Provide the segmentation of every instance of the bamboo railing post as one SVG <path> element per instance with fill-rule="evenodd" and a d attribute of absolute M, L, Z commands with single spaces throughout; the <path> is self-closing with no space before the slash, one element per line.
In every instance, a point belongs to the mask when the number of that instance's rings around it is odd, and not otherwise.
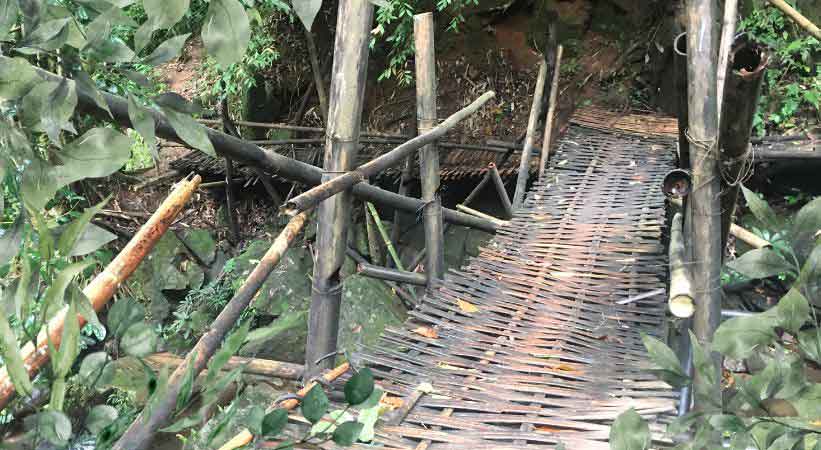
<path fill-rule="evenodd" d="M 293 218 L 277 237 L 266 253 L 228 303 L 222 310 L 206 332 L 186 355 L 185 362 L 177 367 L 169 378 L 165 393 L 153 407 L 142 411 L 111 449 L 116 450 L 144 450 L 149 447 L 157 430 L 164 426 L 176 408 L 177 398 L 183 382 L 192 365 L 195 376 L 203 370 L 222 342 L 224 337 L 234 326 L 278 263 L 307 221 L 307 213 L 301 213 Z"/>
<path fill-rule="evenodd" d="M 689 96 L 688 109 L 689 123 L 687 136 L 691 146 L 693 190 L 688 199 L 688 206 L 692 212 L 692 235 L 687 237 L 693 248 L 693 282 L 697 287 L 694 326 L 695 335 L 702 344 L 712 342 L 714 333 L 720 322 L 721 304 L 720 275 L 722 260 L 720 214 L 720 174 L 718 170 L 718 132 L 716 94 L 717 85 L 716 62 L 717 41 L 714 26 L 716 18 L 716 6 L 714 0 L 686 0 L 686 8 L 689 26 L 687 37 Z M 697 372 L 695 378 L 696 392 L 708 392 L 711 388 L 715 389 L 713 398 L 721 399 L 720 384 L 710 387 L 703 386 L 705 382 Z M 720 380 L 720 358 L 717 353 L 713 353 L 716 371 L 714 380 Z M 703 410 L 710 409 L 710 405 L 700 405 Z"/>
<path fill-rule="evenodd" d="M 199 175 L 180 181 L 169 195 L 111 263 L 84 288 L 83 292 L 89 299 L 95 311 L 100 311 L 109 301 L 119 286 L 130 276 L 167 230 L 201 181 Z M 65 317 L 69 308 L 66 306 L 59 311 L 38 334 L 36 344 L 30 342 L 21 348 L 20 353 L 32 379 L 50 359 L 50 346 L 59 349 L 65 320 L 73 319 Z M 4 365 L 0 370 L 0 410 L 4 409 L 15 393 L 15 389 Z M 81 327 L 86 322 L 85 318 L 77 317 Z"/>
<path fill-rule="evenodd" d="M 545 82 L 547 77 L 547 62 L 543 57 L 540 64 L 529 117 L 522 154 L 520 160 L 519 170 L 512 205 L 514 210 L 520 208 L 523 202 L 529 176 L 530 164 L 534 142 L 542 107 Z"/>
<path fill-rule="evenodd" d="M 310 62 L 314 79 L 314 83 L 319 101 L 320 107 L 320 114 L 327 127 L 328 119 L 328 102 L 320 65 L 318 53 L 315 41 L 311 30 L 305 28 L 306 43 Z"/>
<path fill-rule="evenodd" d="M 736 28 L 737 6 L 738 0 L 725 0 L 724 5 L 724 12 L 721 31 L 721 36 L 718 61 L 717 82 L 717 113 L 719 127 L 721 127 L 721 121 L 726 80 L 728 73 L 728 66 Z"/>
<path fill-rule="evenodd" d="M 507 216 L 510 219 L 513 215 L 513 208 L 505 186 L 500 174 L 495 164 L 491 162 L 488 167 L 492 179 L 494 183 L 501 202 Z"/>
<path fill-rule="evenodd" d="M 678 140 L 679 152 L 679 167 L 683 169 L 690 169 L 690 157 L 689 142 L 686 136 L 686 130 L 688 126 L 688 89 L 687 54 L 687 32 L 682 32 L 674 40 L 673 48 L 674 56 L 675 87 L 677 106 L 677 117 L 679 136 Z"/>
<path fill-rule="evenodd" d="M 434 279 L 441 279 L 444 275 L 444 252 L 442 211 L 440 194 L 439 154 L 435 143 L 430 143 L 419 150 L 421 191 L 421 199 L 426 203 L 422 211 L 425 230 L 425 244 L 427 249 L 426 272 L 429 288 Z M 417 122 L 419 134 L 423 134 L 434 128 L 437 120 L 436 95 L 437 89 L 433 14 L 429 12 L 414 16 L 414 33 L 416 80 Z"/>
<path fill-rule="evenodd" d="M 750 143 L 754 117 L 762 84 L 768 63 L 768 57 L 764 50 L 752 44 L 745 44 L 734 52 L 734 62 L 727 82 L 723 109 L 725 114 L 720 127 L 722 181 L 721 198 L 721 250 L 725 249 L 736 207 L 740 184 L 752 168 L 752 151 Z"/>
<path fill-rule="evenodd" d="M 407 157 L 402 164 L 402 169 L 400 174 L 399 185 L 397 191 L 398 195 L 407 196 L 412 179 L 412 165 L 414 162 L 414 157 Z M 406 214 L 399 210 L 394 211 L 393 225 L 391 232 L 391 241 L 397 245 L 400 245 L 400 240 L 406 219 Z M 415 134 L 416 128 L 414 125 L 413 131 Z"/>
<path fill-rule="evenodd" d="M 368 48 L 374 6 L 369 1 L 344 1 L 339 3 L 334 51 L 333 74 L 330 90 L 329 116 L 327 125 L 323 183 L 353 168 L 358 150 L 361 120 L 368 60 Z M 335 358 L 321 358 L 337 350 L 337 339 L 342 292 L 340 270 L 345 258 L 348 226 L 351 218 L 351 187 L 320 203 L 317 213 L 316 255 L 313 273 L 312 293 L 306 350 L 306 372 L 309 377 L 317 375 L 321 370 L 331 368 Z"/>
<path fill-rule="evenodd" d="M 551 86 L 548 110 L 545 120 L 544 133 L 539 170 L 539 180 L 544 175 L 549 158 L 549 153 L 551 145 L 553 124 L 554 120 L 557 100 L 562 56 L 563 52 L 563 47 L 559 45 L 556 52 L 556 58 Z"/>

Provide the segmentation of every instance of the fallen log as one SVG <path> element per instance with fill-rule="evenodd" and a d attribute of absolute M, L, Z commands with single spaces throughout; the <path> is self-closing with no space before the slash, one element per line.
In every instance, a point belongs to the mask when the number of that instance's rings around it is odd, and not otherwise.
<path fill-rule="evenodd" d="M 297 182 L 312 186 L 319 185 L 322 181 L 322 169 L 276 153 L 218 131 L 206 128 L 207 135 L 217 152 L 249 165 L 259 167 L 266 171 Z M 107 121 L 113 117 L 115 122 L 126 127 L 132 127 L 128 114 L 127 101 L 121 97 L 104 92 L 102 94 L 111 114 L 97 105 L 93 94 L 81 89 L 77 89 L 78 105 L 89 113 Z M 413 213 L 420 209 L 425 204 L 421 200 L 404 196 L 364 183 L 353 186 L 353 194 L 360 199 L 372 202 L 381 206 Z M 442 214 L 445 221 L 468 227 L 490 232 L 495 232 L 495 225 L 490 222 L 445 208 Z M 156 136 L 177 142 L 184 143 L 174 130 L 163 114 L 153 109 L 151 114 L 156 124 Z M 63 81 L 63 77 L 39 68 L 34 68 L 43 79 L 56 82 Z M 9 64 L 11 58 L 0 55 L 0 64 Z"/>
<path fill-rule="evenodd" d="M 95 311 L 100 311 L 109 301 L 117 289 L 136 269 L 140 262 L 144 259 L 167 230 L 190 197 L 197 188 L 201 180 L 198 175 L 180 181 L 172 192 L 111 263 L 83 289 L 83 293 L 87 296 Z M 79 315 L 75 318 L 67 318 L 68 309 L 67 305 L 59 311 L 38 334 L 36 345 L 29 341 L 20 351 L 30 377 L 34 377 L 50 359 L 50 347 L 59 349 L 61 343 L 63 328 L 66 320 L 78 320 L 81 328 L 87 320 Z M 0 370 L 0 411 L 6 406 L 16 392 L 4 365 Z"/>
<path fill-rule="evenodd" d="M 184 363 L 178 366 L 169 378 L 164 396 L 149 411 L 144 409 L 111 449 L 118 450 L 144 450 L 150 445 L 157 430 L 164 425 L 174 412 L 181 386 L 190 369 L 196 376 L 203 370 L 222 342 L 224 337 L 234 326 L 289 247 L 307 221 L 307 213 L 301 213 L 293 218 L 280 233 L 266 253 L 241 286 L 219 314 L 208 330 L 187 354 Z"/>
<path fill-rule="evenodd" d="M 474 113 L 489 100 L 495 96 L 494 92 L 488 91 L 468 106 L 457 112 L 429 131 L 414 138 L 373 160 L 320 185 L 313 188 L 287 202 L 281 209 L 283 213 L 292 216 L 313 207 L 336 194 L 354 186 L 361 184 L 365 179 L 371 177 L 388 168 L 398 164 L 414 152 L 426 145 L 435 141 L 464 119 Z"/>

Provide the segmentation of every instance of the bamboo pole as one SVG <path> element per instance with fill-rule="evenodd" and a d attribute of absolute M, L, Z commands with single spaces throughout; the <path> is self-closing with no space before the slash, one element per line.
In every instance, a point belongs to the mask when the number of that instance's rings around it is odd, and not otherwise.
<path fill-rule="evenodd" d="M 796 10 L 785 1 L 783 0 L 768 0 L 773 5 L 789 16 L 792 20 L 811 34 L 817 39 L 821 40 L 821 29 L 811 21 Z"/>
<path fill-rule="evenodd" d="M 426 203 L 422 211 L 425 231 L 425 244 L 427 251 L 425 274 L 428 278 L 428 287 L 432 285 L 434 279 L 441 279 L 444 275 L 444 234 L 440 193 L 439 156 L 435 141 L 427 144 L 419 150 L 421 193 L 421 199 Z M 415 55 L 417 118 L 418 133 L 421 135 L 429 132 L 435 128 L 437 119 L 436 96 L 437 88 L 433 14 L 429 12 L 413 16 Z"/>
<path fill-rule="evenodd" d="M 88 297 L 95 311 L 100 311 L 109 301 L 117 289 L 134 271 L 166 231 L 198 186 L 201 180 L 198 175 L 180 181 L 171 193 L 110 264 L 83 289 L 83 293 Z M 43 327 L 38 335 L 36 345 L 30 341 L 19 351 L 30 376 L 34 377 L 50 359 L 49 341 L 54 348 L 59 349 L 68 307 L 64 307 Z M 16 391 L 4 366 L 0 370 L 0 411 L 8 404 Z M 87 321 L 78 314 L 77 319 L 82 327 Z"/>
<path fill-rule="evenodd" d="M 765 51 L 753 44 L 745 44 L 734 52 L 734 63 L 727 82 L 724 106 L 725 115 L 720 127 L 722 152 L 721 156 L 722 178 L 721 201 L 721 250 L 725 248 L 736 207 L 740 185 L 752 169 L 753 156 L 750 143 L 754 117 L 769 58 Z"/>
<path fill-rule="evenodd" d="M 372 263 L 379 265 L 383 264 L 385 260 L 384 256 L 381 250 L 379 240 L 376 235 L 374 220 L 369 211 L 367 205 L 368 201 L 363 204 L 364 221 L 366 233 L 366 237 L 368 246 L 368 252 Z"/>
<path fill-rule="evenodd" d="M 732 236 L 756 249 L 767 248 L 771 248 L 772 244 L 768 241 L 756 235 L 750 231 L 742 227 L 731 223 L 729 232 Z"/>
<path fill-rule="evenodd" d="M 266 359 L 232 356 L 222 368 L 223 371 L 229 371 L 243 366 L 243 374 L 258 375 L 273 377 L 291 380 L 298 380 L 304 375 L 304 368 L 302 365 L 279 361 Z M 171 353 L 166 352 L 162 352 L 147 356 L 143 359 L 148 365 L 157 370 L 163 367 L 167 367 L 173 370 L 185 363 L 185 359 Z"/>
<path fill-rule="evenodd" d="M 375 207 L 372 203 L 368 202 L 367 201 L 366 206 L 383 241 L 395 265 L 400 271 L 404 271 L 404 269 L 400 258 L 387 232 Z"/>
<path fill-rule="evenodd" d="M 312 207 L 322 201 L 346 189 L 361 183 L 366 179 L 379 173 L 387 168 L 394 166 L 423 146 L 436 140 L 448 130 L 452 128 L 465 118 L 471 115 L 495 95 L 492 91 L 485 93 L 468 106 L 450 116 L 430 131 L 398 146 L 392 150 L 344 174 L 323 183 L 288 201 L 281 209 L 284 214 L 291 215 Z M 425 205 L 424 201 L 419 200 L 416 204 L 420 207 Z M 444 217 L 449 216 L 446 211 Z"/>
<path fill-rule="evenodd" d="M 250 443 L 253 439 L 253 434 L 247 428 L 243 430 L 221 446 L 218 450 L 236 450 Z M 322 376 L 322 380 L 326 383 L 331 383 L 346 373 L 350 368 L 349 363 L 344 363 L 329 371 Z M 286 410 L 292 410 L 299 406 L 301 400 L 295 399 L 289 399 L 282 402 L 278 405 L 272 405 L 272 408 L 282 408 Z M 298 391 L 296 395 L 301 398 L 313 389 L 318 383 L 318 381 L 312 381 Z"/>
<path fill-rule="evenodd" d="M 688 198 L 688 206 L 692 214 L 692 235 L 687 238 L 693 245 L 693 282 L 698 288 L 694 321 L 695 335 L 702 344 L 712 342 L 713 335 L 720 322 L 721 305 L 720 275 L 722 258 L 720 208 L 720 174 L 718 170 L 718 134 L 716 91 L 717 87 L 716 58 L 716 48 L 717 44 L 714 26 L 716 19 L 716 6 L 714 0 L 686 0 L 686 8 L 689 27 L 687 36 L 688 74 L 689 85 L 688 94 L 688 136 L 691 146 L 693 182 L 693 191 Z M 721 399 L 720 384 L 706 385 L 700 374 L 695 373 L 695 391 L 710 395 L 715 399 Z M 720 380 L 720 355 L 713 353 L 716 371 L 713 380 Z M 701 410 L 711 410 L 711 405 L 701 404 Z"/>
<path fill-rule="evenodd" d="M 717 99 L 718 117 L 717 121 L 720 128 L 722 123 L 721 121 L 725 86 L 731 49 L 733 44 L 737 18 L 737 6 L 738 0 L 725 0 L 724 5 L 724 11 L 719 52 L 717 79 Z"/>
<path fill-rule="evenodd" d="M 502 179 L 495 164 L 491 162 L 488 167 L 492 179 L 494 183 L 501 202 L 507 216 L 510 219 L 513 215 L 513 210 L 512 205 Z"/>
<path fill-rule="evenodd" d="M 676 213 L 673 219 L 671 228 L 669 248 L 669 278 L 670 282 L 669 295 L 669 306 L 671 313 L 677 317 L 684 318 L 691 317 L 694 312 L 694 294 L 689 267 L 686 263 L 686 258 L 685 245 L 683 233 L 683 215 L 680 213 Z"/>
<path fill-rule="evenodd" d="M 357 268 L 357 272 L 362 275 L 368 277 L 383 280 L 420 286 L 427 286 L 427 276 L 416 272 L 410 272 L 402 270 L 396 270 L 371 264 L 360 263 Z"/>
<path fill-rule="evenodd" d="M 170 376 L 165 393 L 150 410 L 144 409 L 114 445 L 112 450 L 144 450 L 149 447 L 157 430 L 164 426 L 175 410 L 178 396 L 183 380 L 191 369 L 196 376 L 203 370 L 222 342 L 224 337 L 234 326 L 278 263 L 307 221 L 307 213 L 301 213 L 293 218 L 280 233 L 260 261 L 216 318 L 207 331 L 187 354 L 184 363 L 178 366 Z"/>
<path fill-rule="evenodd" d="M 530 169 L 530 160 L 542 107 L 544 88 L 547 76 L 547 61 L 542 57 L 540 64 L 529 117 L 522 154 L 520 160 L 519 170 L 512 205 L 514 209 L 520 208 L 524 200 Z"/>
<path fill-rule="evenodd" d="M 757 161 L 787 161 L 791 160 L 798 161 L 809 161 L 821 159 L 821 151 L 817 150 L 812 151 L 796 150 L 755 150 L 754 155 L 754 159 Z"/>
<path fill-rule="evenodd" d="M 341 178 L 338 174 L 350 172 L 358 154 L 361 118 L 367 74 L 369 33 L 372 25 L 373 6 L 369 1 L 339 2 L 330 95 L 329 114 L 325 149 L 323 182 Z M 319 204 L 317 214 L 318 222 L 316 240 L 317 253 L 313 271 L 312 292 L 306 349 L 306 372 L 309 377 L 317 375 L 323 369 L 330 369 L 334 358 L 321 358 L 337 350 L 337 339 L 342 292 L 341 267 L 344 262 L 348 228 L 351 217 L 351 184 L 338 191 L 339 195 L 334 196 Z"/>
<path fill-rule="evenodd" d="M 235 208 L 236 194 L 234 188 L 234 168 L 232 159 L 229 157 L 224 157 L 225 177 L 225 189 L 226 199 L 225 204 L 230 236 L 234 245 L 240 241 L 240 234 L 238 222 L 235 213 Z"/>
<path fill-rule="evenodd" d="M 319 101 L 320 105 L 320 113 L 325 124 L 327 125 L 328 121 L 328 102 L 323 79 L 320 67 L 319 59 L 315 41 L 311 30 L 305 28 L 306 43 L 310 62 L 314 79 L 314 83 Z"/>
<path fill-rule="evenodd" d="M 676 36 L 673 46 L 674 57 L 675 89 L 677 105 L 677 116 L 679 139 L 678 137 L 679 155 L 679 167 L 683 169 L 690 169 L 690 155 L 689 142 L 686 136 L 686 132 L 688 125 L 688 84 L 687 57 L 687 33 L 683 32 Z"/>
<path fill-rule="evenodd" d="M 551 86 L 550 96 L 548 110 L 545 120 L 544 134 L 540 161 L 539 178 L 543 176 L 545 172 L 549 158 L 552 136 L 552 131 L 555 114 L 558 92 L 559 81 L 560 77 L 561 61 L 563 53 L 563 47 L 559 45 L 556 52 L 556 59 Z"/>
<path fill-rule="evenodd" d="M 236 160 L 252 166 L 257 166 L 268 172 L 294 181 L 313 186 L 322 184 L 322 170 L 314 166 L 259 147 L 243 140 L 212 129 L 205 129 L 207 136 L 218 153 L 230 156 Z M 111 113 L 96 105 L 96 97 L 82 90 L 77 90 L 78 105 L 85 110 L 102 120 L 111 120 L 112 115 L 115 122 L 127 127 L 133 127 L 129 119 L 127 101 L 123 98 L 105 92 L 101 92 Z M 354 195 L 363 200 L 371 201 L 378 205 L 413 213 L 419 210 L 424 204 L 421 200 L 402 196 L 369 184 L 360 184 L 353 187 Z M 461 225 L 494 233 L 495 227 L 492 223 L 446 208 L 443 213 L 444 220 Z M 155 121 L 157 137 L 184 143 L 162 113 L 152 110 L 151 114 Z M 60 82 L 64 78 L 38 68 L 34 68 L 39 76 L 48 81 Z M 10 59 L 0 55 L 0 65 L 9 63 Z"/>
<path fill-rule="evenodd" d="M 487 214 L 468 207 L 462 204 L 457 205 L 457 210 L 479 217 L 489 220 L 493 221 L 495 223 L 500 227 L 508 223 L 507 221 L 497 218 Z"/>
<path fill-rule="evenodd" d="M 412 181 L 412 165 L 415 159 L 411 157 L 407 157 L 402 164 L 402 169 L 400 174 L 399 185 L 396 193 L 403 196 L 407 196 L 409 191 L 410 185 Z M 401 211 L 397 210 L 394 212 L 393 225 L 391 232 L 391 241 L 399 245 L 403 229 L 407 220 L 406 214 Z M 416 126 L 413 127 L 413 132 L 416 133 Z"/>

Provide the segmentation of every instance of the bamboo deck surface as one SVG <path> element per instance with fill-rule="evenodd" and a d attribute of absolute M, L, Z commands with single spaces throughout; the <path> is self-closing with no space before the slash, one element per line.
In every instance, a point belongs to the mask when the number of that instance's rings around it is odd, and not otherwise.
<path fill-rule="evenodd" d="M 530 190 L 524 205 L 467 266 L 453 271 L 422 300 L 402 329 L 386 330 L 377 346 L 363 350 L 360 358 L 372 368 L 382 387 L 392 395 L 407 398 L 420 383 L 431 382 L 436 392 L 423 396 L 400 425 L 377 427 L 377 442 L 386 448 L 401 449 L 457 450 L 554 448 L 559 441 L 569 449 L 608 449 L 609 427 L 616 416 L 631 407 L 650 420 L 655 431 L 675 413 L 675 393 L 651 374 L 639 333 L 664 335 L 666 295 L 662 293 L 621 306 L 618 301 L 665 287 L 666 267 L 662 235 L 665 229 L 664 198 L 659 186 L 666 171 L 674 167 L 675 143 L 672 139 L 619 134 L 573 125 L 555 147 L 547 177 Z M 412 331 L 420 326 L 433 327 L 439 335 L 433 340 Z"/>

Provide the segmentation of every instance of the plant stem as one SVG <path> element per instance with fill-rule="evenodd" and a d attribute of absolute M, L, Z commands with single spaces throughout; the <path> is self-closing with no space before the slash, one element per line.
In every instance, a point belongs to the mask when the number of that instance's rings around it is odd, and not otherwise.
<path fill-rule="evenodd" d="M 399 257 L 392 243 L 388 234 L 385 229 L 376 209 L 372 202 L 366 202 L 367 207 L 370 212 L 379 231 L 392 258 L 397 269 L 401 271 L 405 270 Z"/>

